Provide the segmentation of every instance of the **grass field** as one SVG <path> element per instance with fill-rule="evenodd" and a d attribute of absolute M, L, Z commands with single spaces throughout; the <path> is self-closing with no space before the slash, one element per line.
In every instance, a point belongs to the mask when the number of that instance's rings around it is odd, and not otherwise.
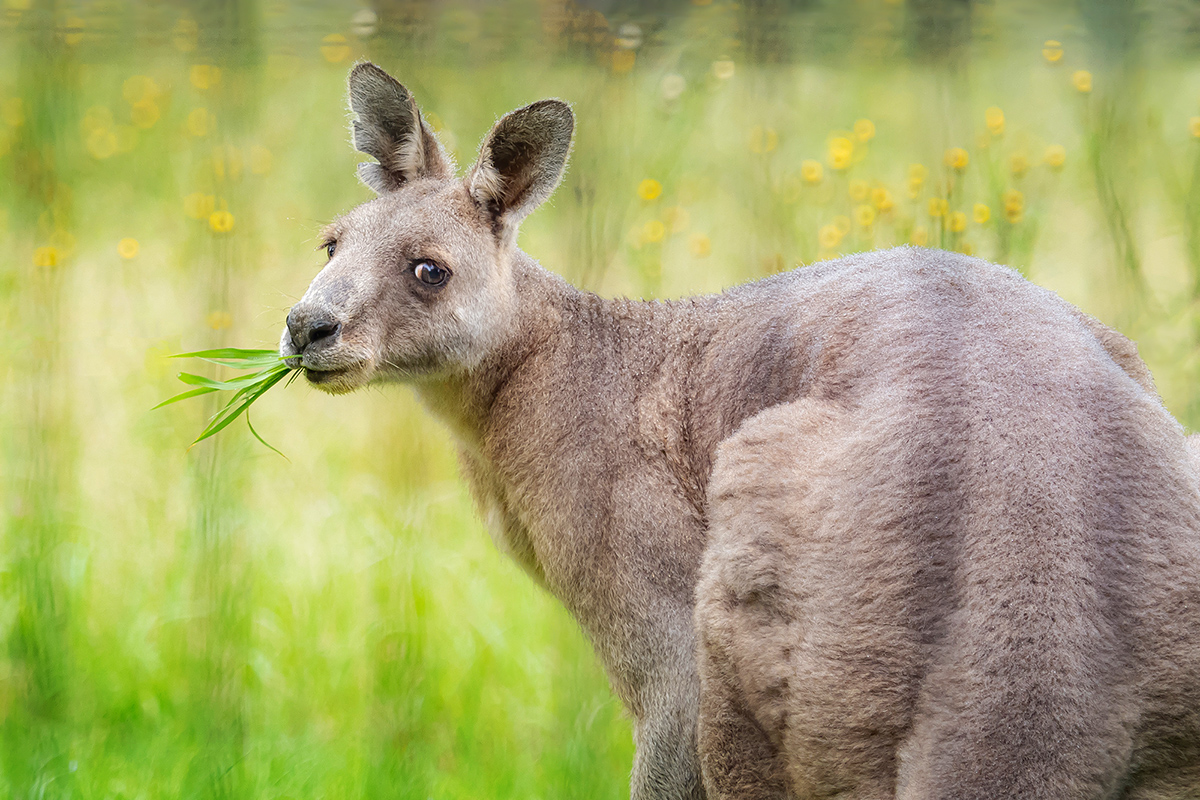
<path fill-rule="evenodd" d="M 558 0 L 475 3 L 126 2 L 80 3 L 0 0 L 0 494 L 0 798 L 613 798 L 627 795 L 631 729 L 575 623 L 493 548 L 457 475 L 451 439 L 402 387 L 329 398 L 300 384 L 271 391 L 252 411 L 257 429 L 291 458 L 288 462 L 255 442 L 242 424 L 188 449 L 219 401 L 213 397 L 149 411 L 179 388 L 169 353 L 218 346 L 273 347 L 288 309 L 320 267 L 318 225 L 372 195 L 356 182 L 346 126 L 344 77 L 355 59 L 372 58 L 409 85 L 461 166 L 499 113 L 549 95 L 574 103 L 578 134 L 569 172 L 555 199 L 526 222 L 520 244 L 547 267 L 600 294 L 663 297 L 711 291 L 838 254 L 908 243 L 959 249 L 1010 265 L 1137 340 L 1170 410 L 1190 429 L 1200 425 L 1200 315 L 1200 11 L 1174 4 L 993 2 L 692 2 L 604 5 L 605 13 Z"/>

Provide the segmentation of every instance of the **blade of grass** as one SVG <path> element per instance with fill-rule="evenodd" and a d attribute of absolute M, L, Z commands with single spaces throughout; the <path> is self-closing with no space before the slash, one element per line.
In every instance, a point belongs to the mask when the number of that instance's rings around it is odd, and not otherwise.
<path fill-rule="evenodd" d="M 254 437 L 262 444 L 282 457 L 290 463 L 290 461 L 285 454 L 267 442 L 263 438 L 252 425 L 249 412 L 247 409 L 246 414 L 246 420 L 248 428 Z"/>
<path fill-rule="evenodd" d="M 253 436 L 262 444 L 287 459 L 283 453 L 265 441 L 250 422 L 248 408 L 264 393 L 292 372 L 288 383 L 295 379 L 298 371 L 286 363 L 277 351 L 263 349 L 219 348 L 172 355 L 172 358 L 193 357 L 235 369 L 255 371 L 250 374 L 223 381 L 181 371 L 177 376 L 180 381 L 194 387 L 159 404 L 157 408 L 185 399 L 218 391 L 233 391 L 232 396 L 210 420 L 193 445 L 220 432 L 244 412 Z"/>
<path fill-rule="evenodd" d="M 255 374 L 226 381 L 219 381 L 202 376 L 189 373 L 179 373 L 178 379 L 185 384 L 212 388 L 216 390 L 234 390 L 252 386 L 265 380 L 280 370 L 265 370 Z"/>
<path fill-rule="evenodd" d="M 219 358 L 239 361 L 272 358 L 278 360 L 280 356 L 277 350 L 228 348 L 215 349 L 196 351 L 171 355 L 170 358 L 186 358 L 193 357 L 205 359 Z"/>
<path fill-rule="evenodd" d="M 183 392 L 159 403 L 150 410 L 155 410 L 179 401 L 193 397 L 217 391 L 218 389 L 211 387 L 202 387 Z"/>
<path fill-rule="evenodd" d="M 262 394 L 281 380 L 287 374 L 281 371 L 274 375 L 267 381 L 242 390 L 218 413 L 193 444 L 197 443 L 213 435 L 226 427 L 243 412 Z M 244 399 L 240 398 L 244 393 Z"/>

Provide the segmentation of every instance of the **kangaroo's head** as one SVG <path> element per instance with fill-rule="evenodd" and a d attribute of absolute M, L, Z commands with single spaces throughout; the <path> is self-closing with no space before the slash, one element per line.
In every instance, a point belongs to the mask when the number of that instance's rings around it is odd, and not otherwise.
<path fill-rule="evenodd" d="M 546 99 L 504 115 L 483 141 L 476 163 L 460 178 L 406 88 L 374 64 L 361 63 L 350 72 L 349 87 L 354 147 L 378 160 L 359 165 L 359 178 L 379 195 L 333 222 L 323 231 L 328 262 L 289 314 L 279 349 L 291 365 L 304 367 L 308 381 L 333 394 L 351 391 L 372 381 L 400 380 L 449 374 L 476 366 L 515 328 L 519 287 L 513 284 L 511 265 L 519 223 L 552 193 L 562 176 L 571 142 L 574 116 L 564 102 Z"/>

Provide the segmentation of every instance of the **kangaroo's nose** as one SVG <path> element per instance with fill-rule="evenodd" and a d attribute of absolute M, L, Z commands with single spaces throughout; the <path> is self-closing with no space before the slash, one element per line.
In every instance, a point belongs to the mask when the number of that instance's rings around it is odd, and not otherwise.
<path fill-rule="evenodd" d="M 288 330 L 297 351 L 302 351 L 311 344 L 334 335 L 340 330 L 340 323 L 318 310 L 303 307 L 298 305 L 289 312 L 286 322 Z"/>

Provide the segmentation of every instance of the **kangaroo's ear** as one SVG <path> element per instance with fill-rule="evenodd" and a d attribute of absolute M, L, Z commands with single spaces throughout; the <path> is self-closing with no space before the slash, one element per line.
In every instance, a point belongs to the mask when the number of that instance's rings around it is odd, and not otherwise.
<path fill-rule="evenodd" d="M 568 105 L 560 100 L 543 100 L 509 113 L 500 119 L 482 143 L 477 162 L 465 178 L 472 198 L 486 208 L 502 226 L 514 226 L 550 196 L 562 177 L 570 148 L 574 124 L 573 115 Z"/>
<path fill-rule="evenodd" d="M 450 178 L 453 174 L 453 164 L 422 117 L 410 92 L 386 72 L 372 63 L 366 62 L 355 65 L 349 76 L 350 107 L 357 118 L 352 123 L 353 147 L 376 158 L 379 162 L 359 164 L 358 173 L 363 183 L 379 194 L 395 190 L 408 181 L 423 177 Z"/>

